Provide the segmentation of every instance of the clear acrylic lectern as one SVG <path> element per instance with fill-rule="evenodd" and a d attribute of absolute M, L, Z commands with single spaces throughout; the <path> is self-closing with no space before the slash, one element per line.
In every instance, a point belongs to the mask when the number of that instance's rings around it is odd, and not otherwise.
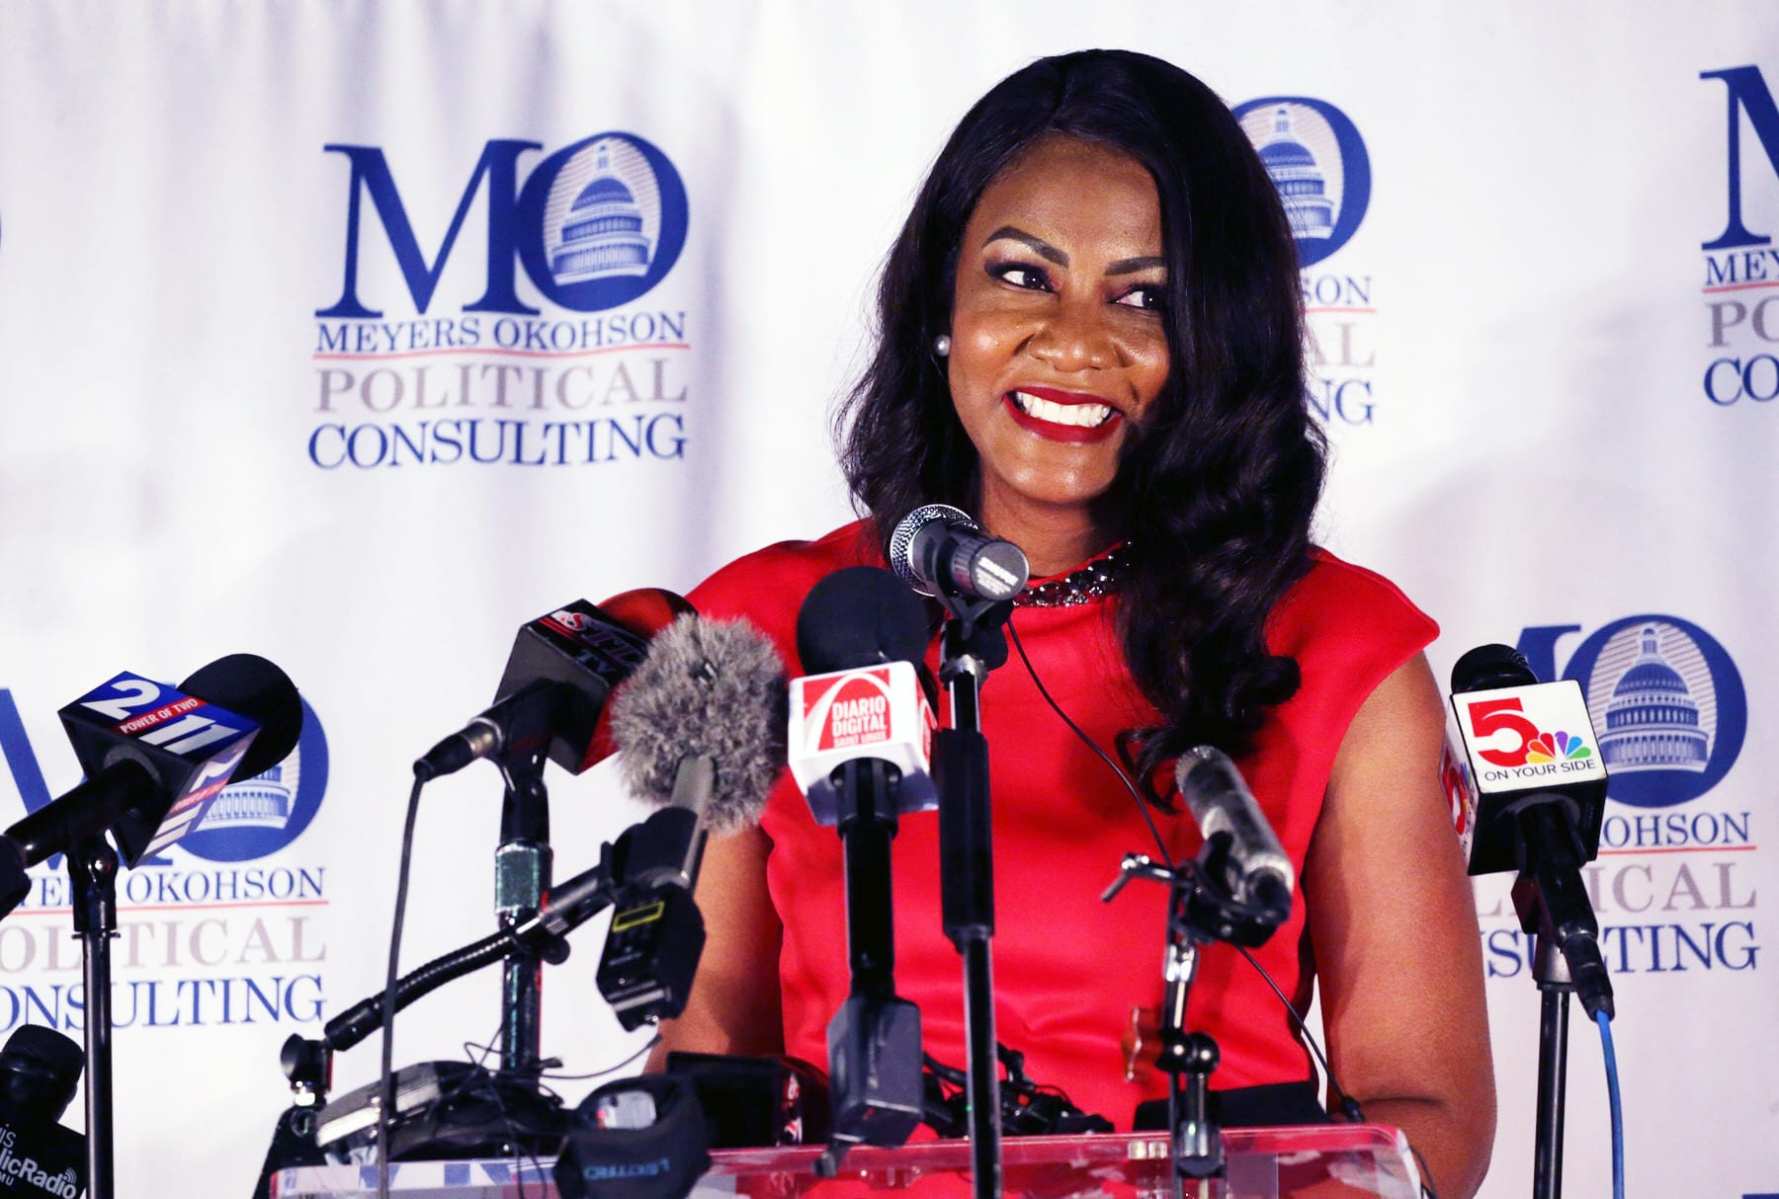
<path fill-rule="evenodd" d="M 1188 1179 L 1185 1193 L 1195 1199 L 1364 1199 L 1420 1199 L 1419 1177 L 1402 1133 L 1385 1126 L 1335 1124 L 1301 1127 L 1225 1130 L 1226 1175 L 1202 1185 Z M 846 1156 L 839 1178 L 819 1180 L 813 1170 L 821 1145 L 712 1151 L 712 1168 L 693 1191 L 690 1199 L 742 1196 L 761 1199 L 857 1199 L 870 1193 L 893 1199 L 887 1192 L 908 1191 L 911 1199 L 969 1195 L 969 1142 L 949 1139 L 889 1149 L 857 1147 Z M 1008 1138 L 1003 1142 L 1005 1194 L 1011 1199 L 1067 1199 L 1102 1195 L 1126 1199 L 1163 1199 L 1171 1193 L 1167 1134 L 1150 1133 Z M 550 1159 L 400 1162 L 392 1168 L 391 1194 L 412 1199 L 557 1199 Z M 368 1199 L 376 1195 L 376 1170 L 371 1166 L 293 1167 L 272 1179 L 273 1199 Z"/>

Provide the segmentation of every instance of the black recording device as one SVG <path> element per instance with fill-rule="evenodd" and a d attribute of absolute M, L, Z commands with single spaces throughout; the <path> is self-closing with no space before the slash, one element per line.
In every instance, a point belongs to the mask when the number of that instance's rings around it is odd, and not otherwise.
<path fill-rule="evenodd" d="M 591 1093 L 572 1113 L 553 1174 L 563 1199 L 683 1199 L 709 1167 L 710 1131 L 692 1083 L 670 1074 L 638 1076 L 608 1083 Z"/>
<path fill-rule="evenodd" d="M 680 1052 L 668 1053 L 665 1072 L 689 1082 L 708 1121 L 711 1148 L 740 1148 L 818 1143 L 828 1138 L 830 1123 L 826 1081 L 813 1065 L 787 1056 L 760 1057 Z"/>
<path fill-rule="evenodd" d="M 559 1100 L 538 1090 L 533 1080 L 494 1072 L 465 1061 L 433 1061 L 402 1068 L 394 1076 L 395 1101 L 389 1123 L 388 1159 L 393 1160 L 430 1160 L 554 1153 L 568 1125 Z M 378 1111 L 382 1084 L 380 1079 L 342 1095 L 321 1109 L 315 1119 L 315 1143 L 328 1160 L 341 1163 L 369 1161 L 376 1154 Z"/>
<path fill-rule="evenodd" d="M 633 1030 L 646 1022 L 675 1016 L 683 1011 L 706 939 L 703 919 L 689 890 L 696 877 L 706 836 L 693 809 L 676 805 L 661 809 L 648 821 L 626 832 L 614 849 L 614 873 L 621 881 L 596 976 L 597 987 L 625 1029 Z"/>
<path fill-rule="evenodd" d="M 28 1194 L 34 1189 L 59 1199 L 76 1199 L 86 1188 L 86 1138 L 58 1123 L 77 1089 L 83 1065 L 83 1051 L 77 1043 L 54 1029 L 25 1024 L 14 1031 L 0 1051 L 0 1177 L 16 1190 Z"/>

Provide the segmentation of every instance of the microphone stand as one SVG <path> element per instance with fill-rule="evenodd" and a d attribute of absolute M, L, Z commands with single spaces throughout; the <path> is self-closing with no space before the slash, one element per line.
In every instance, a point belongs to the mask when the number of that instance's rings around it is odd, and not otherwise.
<path fill-rule="evenodd" d="M 1221 1130 L 1208 1111 L 1208 1080 L 1220 1060 L 1219 1046 L 1207 1032 L 1186 1032 L 1187 1007 L 1202 947 L 1217 940 L 1255 948 L 1267 940 L 1283 918 L 1275 894 L 1243 903 L 1224 885 L 1232 842 L 1229 832 L 1217 832 L 1205 844 L 1195 860 L 1175 866 L 1159 864 L 1144 854 L 1126 854 L 1118 876 L 1101 897 L 1108 902 L 1134 877 L 1165 883 L 1170 889 L 1163 974 L 1165 984 L 1159 1067 L 1168 1075 L 1173 1198 L 1183 1199 L 1185 1178 L 1203 1182 L 1224 1176 L 1226 1168 Z"/>
<path fill-rule="evenodd" d="M 1570 997 L 1576 990 L 1568 965 L 1560 949 L 1549 910 L 1529 873 L 1521 873 L 1513 888 L 1512 897 L 1523 931 L 1535 935 L 1533 977 L 1541 996 L 1538 1078 L 1536 1107 L 1533 1199 L 1559 1199 L 1562 1189 L 1566 1087 L 1566 1067 Z"/>
<path fill-rule="evenodd" d="M 992 838 L 988 744 L 980 728 L 980 689 L 989 672 L 1007 661 L 1007 646 L 1001 627 L 1011 614 L 1012 602 L 985 603 L 954 596 L 939 597 L 951 616 L 942 633 L 940 679 L 949 688 L 950 725 L 935 737 L 935 774 L 940 796 L 940 866 L 943 929 L 963 959 L 967 1049 L 967 1106 L 976 1199 L 998 1199 L 1003 1187 L 999 1066 L 995 1021 L 991 942 L 995 927 Z"/>
<path fill-rule="evenodd" d="M 84 1039 L 87 1193 L 92 1199 L 112 1199 L 114 1192 L 114 1147 L 111 1039 L 112 1031 L 110 941 L 117 933 L 116 880 L 119 868 L 119 855 L 102 834 L 84 840 L 66 857 L 73 895 L 73 923 L 82 945 L 84 991 L 86 1002 Z"/>
<path fill-rule="evenodd" d="M 498 761 L 505 787 L 502 804 L 500 842 L 495 854 L 495 913 L 502 930 L 513 930 L 536 914 L 551 883 L 553 856 L 550 845 L 548 794 L 543 779 L 544 756 L 542 750 Z M 521 1075 L 538 1072 L 541 1061 L 541 1004 L 542 960 L 528 946 L 515 941 L 514 950 L 506 959 L 503 967 L 499 1070 L 505 1074 Z"/>

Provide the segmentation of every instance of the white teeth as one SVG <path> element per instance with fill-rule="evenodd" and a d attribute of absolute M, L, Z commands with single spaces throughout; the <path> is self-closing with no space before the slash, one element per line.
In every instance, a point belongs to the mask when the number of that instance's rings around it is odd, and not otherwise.
<path fill-rule="evenodd" d="M 1055 403 L 1015 390 L 1012 395 L 1021 410 L 1034 417 L 1052 423 L 1069 426 L 1091 428 L 1102 424 L 1112 415 L 1113 409 L 1109 406 L 1101 404 L 1085 404 L 1067 405 Z"/>

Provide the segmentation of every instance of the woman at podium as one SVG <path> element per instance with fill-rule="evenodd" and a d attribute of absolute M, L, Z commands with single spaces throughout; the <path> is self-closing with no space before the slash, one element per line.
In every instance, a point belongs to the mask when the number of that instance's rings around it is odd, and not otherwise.
<path fill-rule="evenodd" d="M 1090 51 L 1041 60 L 1000 82 L 966 114 L 935 163 L 891 252 L 880 284 L 877 353 L 845 406 L 842 461 L 863 519 L 812 541 L 778 543 L 724 567 L 691 596 L 706 616 L 747 616 L 775 640 L 796 674 L 795 615 L 814 582 L 845 565 L 883 564 L 887 533 L 918 504 L 950 503 L 1025 550 L 1035 575 L 1011 618 L 1033 669 L 1015 659 L 986 682 L 981 710 L 992 757 L 997 925 L 994 947 L 998 1040 L 1024 1054 L 1027 1075 L 1127 1129 L 1139 1104 L 1167 1093 L 1153 1059 L 1166 893 L 1133 886 L 1111 905 L 1099 899 L 1126 854 L 1152 845 L 1142 812 L 1112 772 L 1044 701 L 1038 682 L 1088 737 L 1150 786 L 1152 815 L 1176 860 L 1199 850 L 1198 829 L 1170 792 L 1174 758 L 1205 742 L 1234 757 L 1302 879 L 1288 919 L 1254 957 L 1300 1011 L 1318 986 L 1329 1055 L 1338 1082 L 1371 1120 L 1404 1128 L 1446 1197 L 1473 1194 L 1487 1166 L 1495 1119 L 1477 920 L 1438 770 L 1445 715 L 1422 651 L 1438 628 L 1387 580 L 1316 547 L 1310 531 L 1324 476 L 1324 438 L 1307 410 L 1296 246 L 1274 183 L 1226 106 L 1192 75 L 1140 53 Z M 825 1030 L 848 985 L 842 850 L 786 776 L 772 792 L 761 827 L 710 844 L 698 893 L 710 934 L 689 1008 L 663 1032 L 665 1048 L 825 1059 Z M 1205 950 L 1186 1021 L 1222 1046 L 1212 1088 L 1261 1123 L 1319 1114 L 1314 1067 L 1266 978 L 1229 945 Z M 965 1041 L 958 955 L 941 932 L 936 819 L 904 817 L 894 848 L 897 991 L 920 1006 L 928 1054 L 962 1067 Z"/>

